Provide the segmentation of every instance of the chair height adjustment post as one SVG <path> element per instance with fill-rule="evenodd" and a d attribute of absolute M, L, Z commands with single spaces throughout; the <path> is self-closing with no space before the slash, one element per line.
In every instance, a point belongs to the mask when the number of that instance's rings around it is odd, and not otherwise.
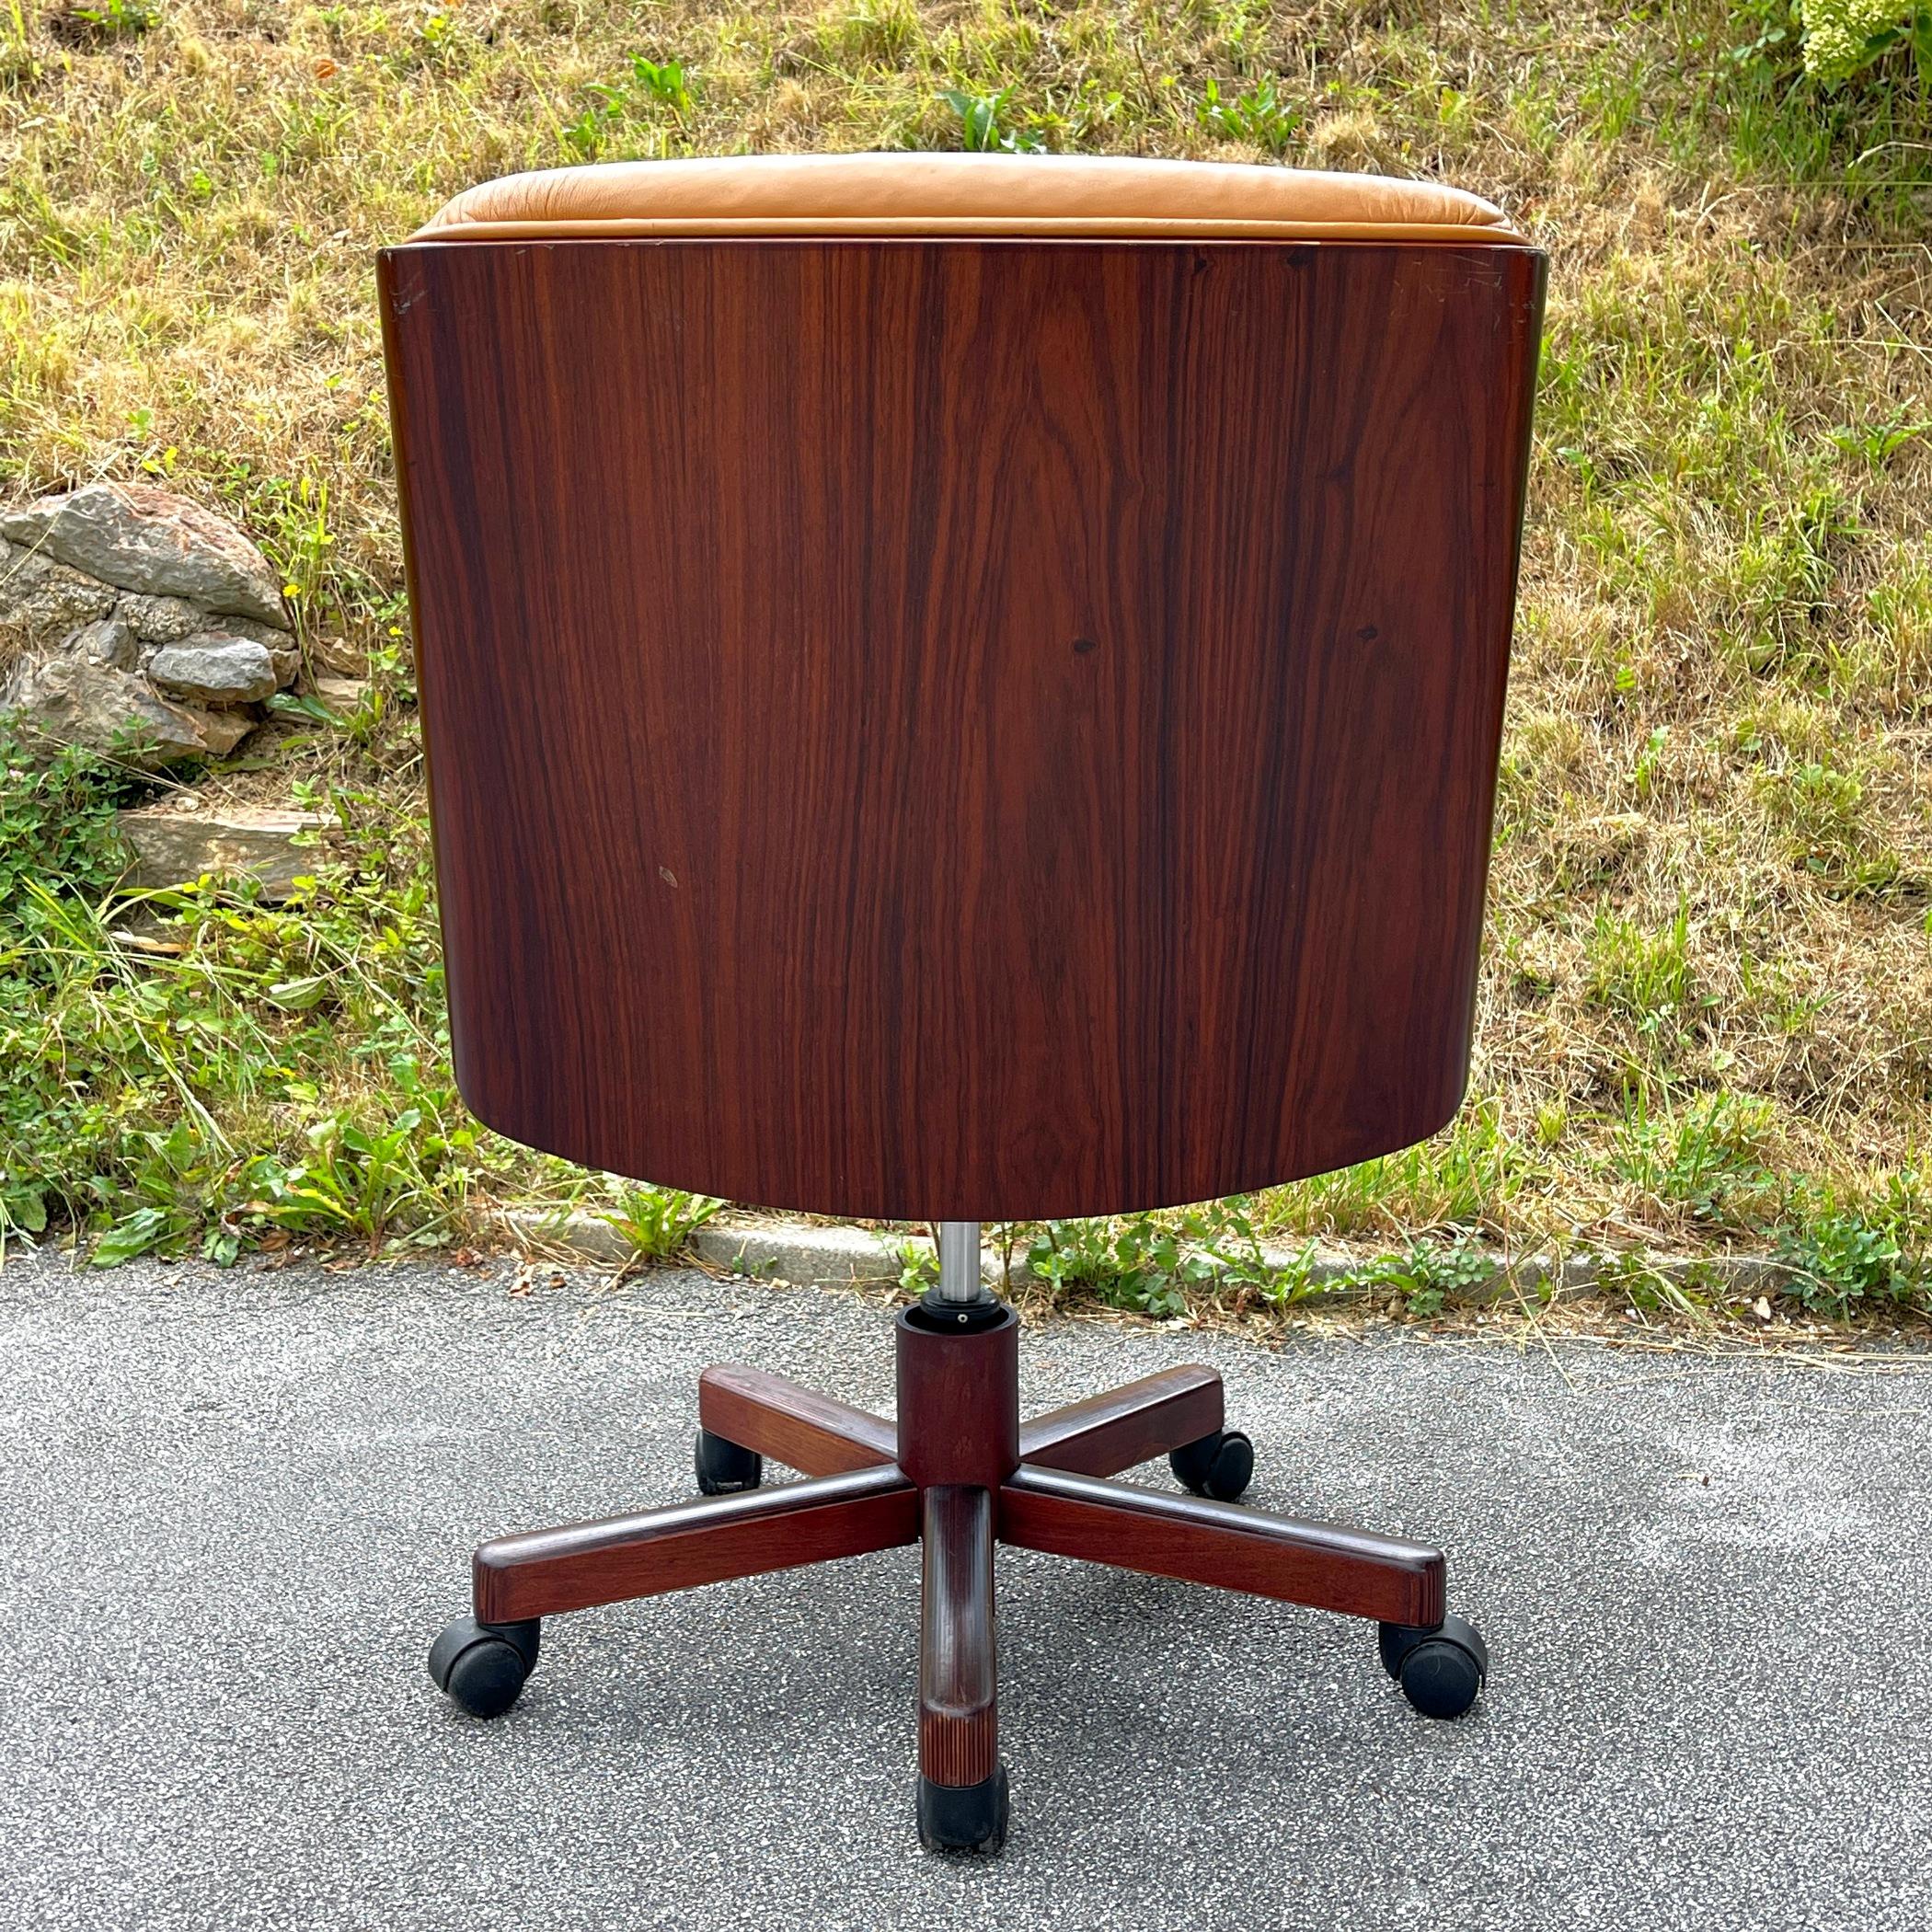
<path fill-rule="evenodd" d="M 994 1326 L 999 1320 L 1004 1305 L 985 1287 L 981 1266 L 981 1224 L 977 1222 L 939 1222 L 935 1224 L 938 1261 L 938 1282 L 923 1295 L 920 1306 L 929 1327 L 952 1332 L 972 1332 Z"/>

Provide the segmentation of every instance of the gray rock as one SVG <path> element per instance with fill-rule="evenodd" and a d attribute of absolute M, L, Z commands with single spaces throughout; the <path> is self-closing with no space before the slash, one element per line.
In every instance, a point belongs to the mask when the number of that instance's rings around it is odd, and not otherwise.
<path fill-rule="evenodd" d="M 114 614 L 129 622 L 144 647 L 144 660 L 152 659 L 158 648 L 184 641 L 211 629 L 211 612 L 185 599 L 123 592 Z M 293 632 L 279 627 L 231 614 L 222 614 L 213 627 L 224 637 L 242 638 L 259 644 L 267 650 L 275 671 L 278 689 L 293 684 L 301 667 L 300 650 Z"/>
<path fill-rule="evenodd" d="M 136 889 L 162 888 L 190 883 L 204 875 L 253 878 L 260 882 L 265 898 L 277 900 L 288 897 L 298 876 L 313 875 L 323 856 L 312 845 L 296 845 L 296 835 L 321 832 L 329 822 L 323 815 L 290 810 L 196 811 L 173 804 L 128 810 L 119 815 L 119 826 L 135 857 L 129 883 Z"/>
<path fill-rule="evenodd" d="M 141 676 L 78 652 L 63 652 L 22 667 L 10 683 L 0 706 L 16 713 L 27 730 L 62 743 L 81 745 L 146 770 L 181 759 L 225 753 L 251 728 L 254 720 L 238 713 L 213 713 L 171 703 L 155 693 Z"/>
<path fill-rule="evenodd" d="M 241 708 L 292 683 L 302 662 L 271 573 L 258 549 L 233 526 L 187 500 L 151 487 L 95 485 L 0 517 L 0 706 L 16 710 L 38 734 L 121 756 L 131 738 L 147 745 L 133 761 L 150 765 L 230 751 L 258 720 Z"/>
<path fill-rule="evenodd" d="M 199 632 L 215 628 L 224 636 L 240 637 L 261 644 L 273 654 L 296 652 L 294 635 L 286 628 L 231 614 L 213 613 L 185 599 L 148 597 L 127 593 L 116 614 L 127 617 L 140 637 L 157 644 L 178 642 Z M 160 627 L 144 630 L 143 622 Z"/>
<path fill-rule="evenodd" d="M 154 645 L 175 643 L 208 627 L 209 611 L 183 598 L 132 592 L 121 593 L 115 614 L 128 624 L 144 644 Z M 233 619 L 237 626 L 249 620 Z"/>
<path fill-rule="evenodd" d="M 246 704 L 268 697 L 281 685 L 270 651 L 258 641 L 208 631 L 157 650 L 145 664 L 148 676 L 158 686 L 172 695 L 216 707 Z"/>
<path fill-rule="evenodd" d="M 321 673 L 313 678 L 312 694 L 326 707 L 340 718 L 352 714 L 363 702 L 371 688 L 370 681 Z"/>
<path fill-rule="evenodd" d="M 136 667 L 138 649 L 132 627 L 116 616 L 95 620 L 74 633 L 63 643 L 62 650 L 98 664 L 129 672 Z"/>
<path fill-rule="evenodd" d="M 41 500 L 0 518 L 0 536 L 128 592 L 185 598 L 207 610 L 250 617 L 280 627 L 287 625 L 278 581 L 259 548 L 233 523 L 195 502 L 151 485 L 100 483 Z"/>
<path fill-rule="evenodd" d="M 212 709 L 191 704 L 182 704 L 178 707 L 192 722 L 206 753 L 219 757 L 232 751 L 260 721 L 252 709 L 237 708 Z"/>
<path fill-rule="evenodd" d="M 217 627 L 225 634 L 237 636 L 260 643 L 274 656 L 287 655 L 293 663 L 298 661 L 298 648 L 293 635 L 289 629 L 238 616 L 224 615 Z"/>
<path fill-rule="evenodd" d="M 104 616 L 115 607 L 114 590 L 48 558 L 0 540 L 0 660 L 52 647 L 80 626 Z"/>

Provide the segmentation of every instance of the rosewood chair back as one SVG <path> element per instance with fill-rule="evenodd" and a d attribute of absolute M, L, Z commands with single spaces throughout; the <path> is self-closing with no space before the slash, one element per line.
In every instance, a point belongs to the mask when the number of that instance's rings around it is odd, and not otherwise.
<path fill-rule="evenodd" d="M 1416 1142 L 1454 1114 L 1466 1073 L 1538 337 L 1544 259 L 1475 200 L 1427 185 L 1158 164 L 871 155 L 813 163 L 639 164 L 491 184 L 382 260 L 382 285 L 458 1077 L 475 1112 L 507 1134 L 597 1167 L 766 1204 L 854 1215 L 986 1220 L 1096 1213 L 1207 1198 L 1328 1169 Z"/>

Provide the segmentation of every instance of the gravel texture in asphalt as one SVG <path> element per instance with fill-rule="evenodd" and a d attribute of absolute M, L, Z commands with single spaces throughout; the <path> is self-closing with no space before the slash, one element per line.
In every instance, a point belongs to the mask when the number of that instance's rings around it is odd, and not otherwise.
<path fill-rule="evenodd" d="M 926 1856 L 913 1831 L 917 1552 L 908 1549 L 551 1621 L 523 1701 L 493 1725 L 465 1719 L 431 1688 L 422 1663 L 429 1638 L 466 1603 L 466 1553 L 486 1534 L 624 1511 L 687 1494 L 696 1372 L 711 1360 L 748 1361 L 884 1409 L 893 1375 L 887 1320 L 858 1299 L 661 1272 L 615 1286 L 574 1275 L 514 1293 L 514 1269 L 153 1267 L 82 1275 L 35 1257 L 0 1270 L 0 1604 L 10 1648 L 0 1712 L 0 1927 L 539 1932 L 617 1928 L 1226 1928 L 1907 1932 L 1932 1926 L 1932 1654 L 1926 1593 L 1932 1482 L 1932 1358 L 1905 1356 L 1864 1371 L 1621 1351 L 1584 1343 L 1298 1340 L 1275 1351 L 1225 1337 L 1067 1323 L 1031 1331 L 1023 1352 L 1029 1409 L 1190 1359 L 1214 1362 L 1259 1454 L 1253 1503 L 1439 1541 L 1452 1553 L 1452 1604 L 1485 1629 L 1494 1667 L 1478 1711 L 1451 1726 L 1415 1717 L 1377 1666 L 1373 1628 L 1316 1613 L 1007 1550 L 999 1565 L 1003 1730 L 1015 1814 L 1006 1856 L 984 1863 Z"/>

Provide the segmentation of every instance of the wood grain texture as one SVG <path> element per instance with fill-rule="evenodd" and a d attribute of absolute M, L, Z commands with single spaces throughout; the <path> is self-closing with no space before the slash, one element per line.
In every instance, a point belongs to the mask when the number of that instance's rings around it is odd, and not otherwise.
<path fill-rule="evenodd" d="M 625 1517 L 508 1535 L 478 1547 L 473 1564 L 474 1613 L 484 1622 L 508 1622 L 647 1596 L 913 1543 L 919 1536 L 919 1495 L 893 1468 L 871 1469 L 680 1504 Z"/>
<path fill-rule="evenodd" d="M 1094 1213 L 1208 1198 L 1330 1168 L 1420 1140 L 1452 1117 L 1466 1077 L 1541 305 L 1542 257 L 1526 248 L 1392 244 L 611 241 L 407 245 L 382 259 L 383 301 L 458 1075 L 471 1107 L 502 1133 L 592 1166 L 748 1201 L 851 1214 L 994 1220 Z"/>
<path fill-rule="evenodd" d="M 993 1776 L 998 1764 L 994 1587 L 994 1511 L 991 1494 L 982 1488 L 938 1486 L 923 1491 L 922 1612 L 919 1687 L 919 1759 L 921 1774 L 937 1785 L 973 1786 Z"/>
<path fill-rule="evenodd" d="M 699 1377 L 699 1411 L 702 1427 L 731 1442 L 812 1477 L 892 1464 L 897 1452 L 895 1424 L 780 1376 L 740 1366 L 711 1366 Z"/>
<path fill-rule="evenodd" d="M 1019 1547 L 1383 1621 L 1434 1626 L 1445 1613 L 1445 1562 L 1442 1553 L 1419 1545 L 1342 1527 L 1305 1523 L 1241 1507 L 1024 1466 L 1003 1486 L 998 1501 L 998 1538 Z"/>
<path fill-rule="evenodd" d="M 1222 1376 L 1206 1365 L 1188 1364 L 1164 1370 L 1132 1383 L 1046 1413 L 1023 1424 L 1018 1447 L 1020 1461 L 1099 1478 L 1113 1475 L 1223 1429 L 1225 1418 Z"/>
<path fill-rule="evenodd" d="M 928 1328 L 917 1305 L 901 1309 L 895 1318 L 897 1463 L 907 1478 L 918 1485 L 971 1485 L 993 1489 L 1018 1466 L 1019 1432 L 1018 1365 L 1019 1320 L 1009 1306 L 997 1325 L 973 1333 Z"/>

